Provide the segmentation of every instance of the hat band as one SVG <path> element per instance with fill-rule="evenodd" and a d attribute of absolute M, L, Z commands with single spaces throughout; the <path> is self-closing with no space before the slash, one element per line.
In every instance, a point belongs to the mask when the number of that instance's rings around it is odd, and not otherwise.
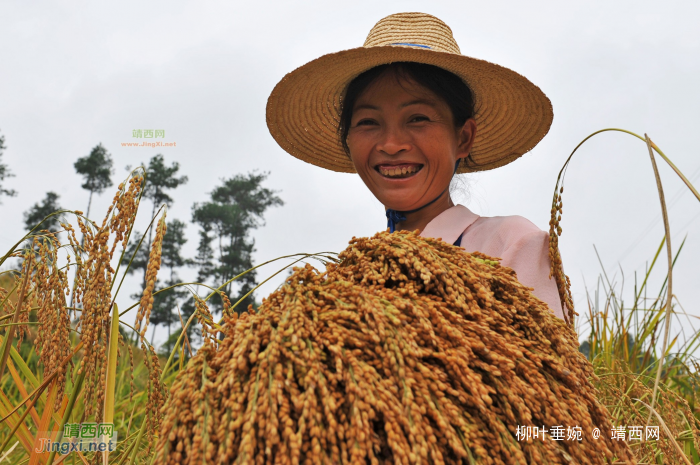
<path fill-rule="evenodd" d="M 396 45 L 409 46 L 418 47 L 422 48 L 431 49 L 431 47 L 426 45 L 421 44 L 409 43 L 392 43 L 389 45 Z"/>

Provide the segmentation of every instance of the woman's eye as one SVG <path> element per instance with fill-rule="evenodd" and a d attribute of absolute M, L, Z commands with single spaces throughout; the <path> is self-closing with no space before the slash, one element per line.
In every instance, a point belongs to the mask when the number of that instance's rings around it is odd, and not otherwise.
<path fill-rule="evenodd" d="M 415 122 L 430 121 L 430 120 L 427 116 L 421 115 L 417 115 L 410 118 L 409 122 Z"/>
<path fill-rule="evenodd" d="M 363 119 L 359 121 L 358 121 L 356 125 L 356 126 L 373 125 L 377 124 L 374 120 L 368 119 Z"/>

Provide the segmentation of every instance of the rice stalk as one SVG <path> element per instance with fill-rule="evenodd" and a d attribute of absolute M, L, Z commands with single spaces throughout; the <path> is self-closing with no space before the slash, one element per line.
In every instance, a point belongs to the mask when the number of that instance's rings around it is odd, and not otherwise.
<path fill-rule="evenodd" d="M 0 350 L 0 379 L 2 378 L 14 335 L 14 326 L 7 331 L 7 332 L 3 340 L 2 348 Z M 15 312 L 13 318 L 13 323 L 16 323 L 19 319 L 19 315 L 22 308 L 23 301 L 24 299 L 29 278 L 29 273 L 25 273 L 23 277 L 17 304 L 15 307 Z M 8 295 L 3 303 L 5 304 L 9 295 Z"/>
<path fill-rule="evenodd" d="M 665 359 L 670 331 L 670 318 L 672 299 L 672 272 L 673 254 L 671 246 L 671 237 L 666 204 L 662 184 L 654 157 L 651 142 L 646 133 L 645 139 L 648 149 L 656 180 L 659 198 L 661 205 L 665 234 L 668 264 L 667 287 L 666 318 L 666 323 L 661 350 L 661 359 Z M 654 388 L 649 408 L 650 411 L 647 426 L 650 424 L 652 412 L 655 413 L 654 406 L 660 380 L 663 363 L 659 363 L 657 370 Z M 675 446 L 679 445 L 674 441 Z"/>
<path fill-rule="evenodd" d="M 563 308 L 566 309 L 571 300 L 569 279 L 563 275 L 561 267 L 561 260 L 558 250 L 558 237 L 563 232 L 560 225 L 562 209 L 561 195 L 563 191 L 564 177 L 570 161 L 574 154 L 587 140 L 596 135 L 608 131 L 618 131 L 632 135 L 645 142 L 648 150 L 656 181 L 661 208 L 665 234 L 664 239 L 666 244 L 668 264 L 668 272 L 665 284 L 667 283 L 665 313 L 665 327 L 661 349 L 661 354 L 657 368 L 656 377 L 650 403 L 649 416 L 646 425 L 650 424 L 666 355 L 668 349 L 672 306 L 672 284 L 673 254 L 670 242 L 670 228 L 663 188 L 654 156 L 654 150 L 667 162 L 700 202 L 700 195 L 690 182 L 650 139 L 647 134 L 642 137 L 630 131 L 613 128 L 609 128 L 594 132 L 577 145 L 567 159 L 558 176 L 555 188 L 550 223 L 550 252 L 551 268 L 550 277 L 554 274 L 559 290 Z M 568 306 L 567 322 L 573 324 L 574 308 Z M 659 312 L 656 318 L 661 318 L 661 313 Z M 674 445 L 678 446 L 674 439 Z"/>
<path fill-rule="evenodd" d="M 114 303 L 112 311 L 111 332 L 110 330 L 107 370 L 105 390 L 106 394 L 105 396 L 104 419 L 104 423 L 112 424 L 114 419 L 115 401 L 116 374 L 117 370 L 117 362 L 119 354 L 119 313 L 117 305 Z M 108 465 L 109 450 L 106 450 L 103 454 L 103 464 Z"/>

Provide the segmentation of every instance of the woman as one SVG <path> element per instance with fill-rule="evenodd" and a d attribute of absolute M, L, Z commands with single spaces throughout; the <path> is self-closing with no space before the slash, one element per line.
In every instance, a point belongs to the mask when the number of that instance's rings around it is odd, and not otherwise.
<path fill-rule="evenodd" d="M 449 194 L 449 184 L 454 174 L 492 169 L 510 163 L 534 147 L 548 131 L 552 121 L 551 103 L 539 88 L 512 70 L 462 55 L 448 26 L 435 17 L 420 13 L 401 13 L 384 18 L 371 30 L 363 47 L 327 55 L 308 63 L 284 77 L 271 93 L 267 109 L 267 122 L 271 133 L 282 148 L 297 158 L 334 171 L 358 173 L 369 189 L 386 208 L 389 230 L 419 230 L 422 236 L 442 239 L 466 249 L 501 258 L 501 264 L 512 268 L 522 283 L 533 288 L 533 294 L 548 304 L 556 316 L 563 319 L 562 302 L 554 279 L 550 279 L 549 235 L 521 216 L 480 217 L 461 205 L 454 205 Z"/>

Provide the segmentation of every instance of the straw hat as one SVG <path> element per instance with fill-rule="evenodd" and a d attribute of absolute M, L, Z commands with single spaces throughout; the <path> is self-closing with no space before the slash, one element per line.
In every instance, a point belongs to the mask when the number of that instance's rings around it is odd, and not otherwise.
<path fill-rule="evenodd" d="M 524 77 L 510 69 L 485 61 L 462 55 L 449 27 L 436 17 L 422 13 L 398 13 L 380 20 L 372 29 L 362 47 L 325 55 L 298 68 L 285 76 L 276 86 L 268 99 L 266 120 L 269 130 L 279 145 L 290 154 L 309 163 L 337 172 L 355 172 L 354 166 L 339 141 L 338 128 L 343 94 L 348 84 L 361 73 L 378 65 L 404 61 L 435 65 L 459 76 L 468 84 L 474 93 L 477 134 L 470 156 L 459 168 L 460 173 L 493 169 L 511 162 L 530 150 L 543 138 L 551 126 L 553 115 L 551 102 L 540 89 Z"/>

